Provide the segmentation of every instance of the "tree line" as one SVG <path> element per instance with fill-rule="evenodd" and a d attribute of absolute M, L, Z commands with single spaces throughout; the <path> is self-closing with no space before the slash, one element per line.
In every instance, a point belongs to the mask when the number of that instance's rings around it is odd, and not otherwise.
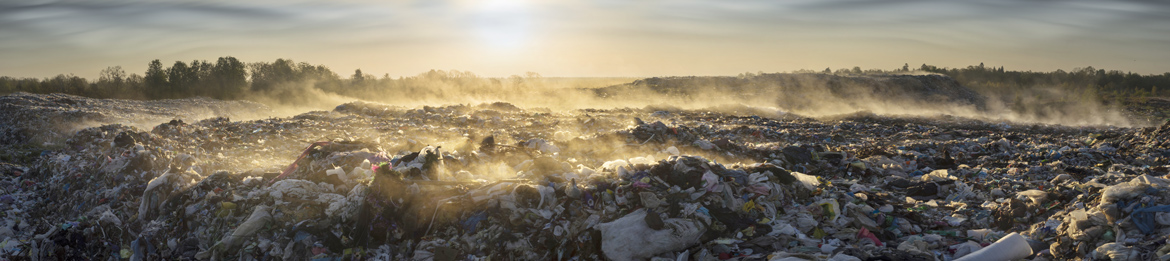
<path fill-rule="evenodd" d="M 26 92 L 33 93 L 61 93 L 100 98 L 149 99 L 159 99 L 182 98 L 200 96 L 222 99 L 240 99 L 250 85 L 246 65 L 233 57 L 222 57 L 213 62 L 196 60 L 188 64 L 177 60 L 172 66 L 164 68 L 161 62 L 157 59 L 150 62 L 144 74 L 128 74 L 119 66 L 109 67 L 101 71 L 97 80 L 89 80 L 73 75 L 59 75 L 49 78 L 19 78 L 0 76 L 0 93 Z"/>
<path fill-rule="evenodd" d="M 1007 71 L 1002 67 L 985 67 L 982 63 L 977 66 L 969 66 L 965 68 L 944 68 L 923 64 L 918 70 L 946 75 L 967 86 L 997 90 L 1007 90 L 1037 87 L 1051 87 L 1063 89 L 1095 92 L 1099 96 L 1116 98 L 1139 97 L 1170 96 L 1170 72 L 1160 74 L 1144 75 L 1116 70 L 1097 69 L 1091 66 L 1064 71 L 1060 69 L 1050 72 L 1016 71 Z"/>
<path fill-rule="evenodd" d="M 196 60 L 189 63 L 178 61 L 167 67 L 159 60 L 150 61 L 144 74 L 128 74 L 119 66 L 109 67 L 101 71 L 97 80 L 90 80 L 73 75 L 63 74 L 47 78 L 20 78 L 0 76 L 0 94 L 19 92 L 40 93 L 61 93 L 98 98 L 151 99 L 170 99 L 202 96 L 226 100 L 241 99 L 262 96 L 284 102 L 294 102 L 305 99 L 308 91 L 313 90 L 353 97 L 368 98 L 389 93 L 408 94 L 413 97 L 441 96 L 445 92 L 489 92 L 507 89 L 513 91 L 533 84 L 528 82 L 541 76 L 531 72 L 523 76 L 516 75 L 501 79 L 480 77 L 470 72 L 453 70 L 431 70 L 412 77 L 390 78 L 388 74 L 379 77 L 364 73 L 359 69 L 347 79 L 340 76 L 326 66 L 293 61 L 288 59 L 277 59 L 272 62 L 244 63 L 233 57 L 219 57 L 215 62 Z"/>
<path fill-rule="evenodd" d="M 41 93 L 63 93 L 97 98 L 162 99 L 184 98 L 201 96 L 227 100 L 244 99 L 258 95 L 288 102 L 304 99 L 306 91 L 318 91 L 366 99 L 373 95 L 407 95 L 411 97 L 441 96 L 446 92 L 458 92 L 468 94 L 518 91 L 532 85 L 539 74 L 531 73 L 504 78 L 482 78 L 470 72 L 433 70 L 411 77 L 392 78 L 387 74 L 380 77 L 364 73 L 359 69 L 345 79 L 325 66 L 283 59 L 267 62 L 244 63 L 233 57 L 219 57 L 213 62 L 198 60 L 190 62 L 177 61 L 166 68 L 160 60 L 150 61 L 144 74 L 127 73 L 119 66 L 109 67 L 101 71 L 96 81 L 72 75 L 61 75 L 45 78 L 30 78 L 0 77 L 0 94 L 18 92 Z M 978 90 L 1012 92 L 1037 88 L 1057 88 L 1079 96 L 1145 97 L 1170 95 L 1170 73 L 1147 75 L 1088 67 L 1068 71 L 1058 70 L 1051 72 L 1007 71 L 1002 67 L 969 66 L 965 68 L 942 68 L 925 64 L 915 69 L 907 64 L 892 70 L 851 68 L 834 71 L 828 68 L 823 71 L 800 70 L 795 73 L 862 74 L 890 74 L 919 72 L 944 74 L 964 85 Z"/>

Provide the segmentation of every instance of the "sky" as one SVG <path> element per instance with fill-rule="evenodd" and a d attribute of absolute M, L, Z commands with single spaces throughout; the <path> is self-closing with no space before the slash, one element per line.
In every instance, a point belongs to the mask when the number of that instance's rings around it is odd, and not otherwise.
<path fill-rule="evenodd" d="M 432 69 L 470 71 L 482 76 L 499 77 L 535 72 L 545 76 L 580 77 L 629 77 L 683 75 L 734 75 L 745 72 L 781 72 L 801 69 L 848 68 L 855 67 L 889 69 L 927 64 L 943 67 L 964 67 L 981 63 L 1011 70 L 1049 71 L 1090 66 L 1146 74 L 1170 73 L 1170 1 L 1027 1 L 807 0 L 788 1 L 610 0 L 477 0 L 364 1 L 356 0 L 262 0 L 34 1 L 0 1 L 0 75 L 19 77 L 48 77 L 63 73 L 93 78 L 108 66 L 121 66 L 126 72 L 142 74 L 150 60 L 160 59 L 164 65 L 232 56 L 246 62 L 274 61 L 277 57 L 327 66 L 346 78 L 357 68 L 370 75 L 412 76 Z"/>

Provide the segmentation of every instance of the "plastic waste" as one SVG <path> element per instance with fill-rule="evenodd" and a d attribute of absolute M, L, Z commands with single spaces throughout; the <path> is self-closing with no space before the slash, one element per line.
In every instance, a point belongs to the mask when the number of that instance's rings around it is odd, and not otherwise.
<path fill-rule="evenodd" d="M 654 230 L 648 227 L 644 221 L 647 212 L 640 209 L 611 222 L 603 223 L 596 225 L 602 236 L 601 244 L 602 250 L 607 258 L 614 260 L 643 260 L 662 253 L 682 250 L 699 243 L 699 237 L 706 231 L 704 225 L 697 221 L 677 218 L 663 220 L 666 229 L 660 230 Z"/>
<path fill-rule="evenodd" d="M 255 235 L 269 223 L 273 220 L 269 212 L 269 208 L 265 206 L 257 206 L 253 211 L 247 220 L 246 220 L 228 235 L 223 238 L 208 250 L 199 253 L 196 257 L 202 259 L 206 259 L 217 253 L 222 253 L 226 251 L 231 251 L 239 247 L 247 239 Z"/>
<path fill-rule="evenodd" d="M 995 233 L 993 232 L 995 231 L 988 229 L 977 229 L 973 230 L 968 230 L 966 235 L 971 238 L 982 241 L 983 240 L 989 236 L 989 234 Z"/>
<path fill-rule="evenodd" d="M 626 120 L 649 113 L 641 109 L 593 110 L 554 112 L 497 104 L 404 108 L 367 103 L 349 103 L 331 111 L 318 111 L 287 118 L 240 121 L 215 118 L 192 123 L 175 120 L 144 131 L 131 126 L 109 125 L 65 133 L 72 141 L 0 148 L 0 159 L 26 158 L 27 167 L 0 162 L 0 239 L 0 254 L 15 259 L 77 259 L 112 256 L 139 259 L 218 259 L 401 260 L 419 258 L 474 260 L 501 257 L 522 260 L 650 259 L 655 260 L 783 259 L 820 260 L 926 260 L 968 256 L 981 251 L 977 244 L 1004 240 L 1002 231 L 1018 231 L 1036 240 L 1026 240 L 1035 259 L 1163 257 L 1170 251 L 1144 241 L 1164 236 L 1170 213 L 1156 208 L 1170 205 L 1167 183 L 1170 127 L 1099 128 L 995 123 L 959 117 L 908 118 L 861 114 L 834 120 L 804 118 L 794 114 L 756 116 L 748 109 L 733 108 L 739 115 L 697 110 L 668 110 L 651 123 Z M 13 141 L 12 125 L 0 124 L 0 141 Z M 65 99 L 90 103 L 77 97 L 45 96 L 67 108 Z M 16 108 L 0 116 L 31 115 Z M 268 218 L 253 210 L 267 207 Z M 306 147 L 305 141 L 328 139 Z M 249 232 L 259 220 L 263 228 Z M 85 246 L 70 245 L 83 238 Z"/>
<path fill-rule="evenodd" d="M 1154 231 L 1157 223 L 1156 220 L 1156 214 L 1160 212 L 1170 212 L 1170 205 L 1164 205 L 1160 206 L 1157 206 L 1135 209 L 1131 215 L 1134 223 L 1142 232 L 1148 234 Z"/>
<path fill-rule="evenodd" d="M 820 183 L 816 176 L 809 175 L 797 172 L 791 172 L 792 175 L 797 178 L 798 181 L 807 189 L 811 191 L 815 191 L 817 187 Z"/>
<path fill-rule="evenodd" d="M 1023 236 L 1013 232 L 1009 234 L 992 244 L 979 250 L 957 259 L 955 261 L 995 260 L 1012 260 L 1024 258 L 1033 254 L 1032 248 L 1028 243 L 1027 239 Z"/>
<path fill-rule="evenodd" d="M 954 257 L 959 258 L 967 255 L 977 251 L 983 248 L 980 244 L 973 241 L 968 241 L 963 243 L 951 246 L 950 249 L 954 250 Z"/>
<path fill-rule="evenodd" d="M 1094 252 L 1096 253 L 1095 257 L 1100 259 L 1119 260 L 1138 260 L 1137 252 L 1131 248 L 1119 243 L 1114 242 L 1104 244 L 1096 248 Z"/>

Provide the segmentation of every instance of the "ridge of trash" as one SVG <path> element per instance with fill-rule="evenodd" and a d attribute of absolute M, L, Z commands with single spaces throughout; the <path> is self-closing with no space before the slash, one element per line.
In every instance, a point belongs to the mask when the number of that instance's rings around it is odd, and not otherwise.
<path fill-rule="evenodd" d="M 218 116 L 229 117 L 239 117 L 264 114 L 271 111 L 266 105 L 249 101 L 223 101 L 202 97 L 180 99 L 144 100 L 112 99 L 102 99 L 57 93 L 53 94 L 35 94 L 20 92 L 0 96 L 0 111 L 11 112 L 0 114 L 0 143 L 6 144 L 17 143 L 31 140 L 43 142 L 68 138 L 74 132 L 84 127 L 92 127 L 110 124 L 122 124 L 145 128 L 175 119 L 199 119 Z"/>
<path fill-rule="evenodd" d="M 644 91 L 661 95 L 709 99 L 713 97 L 733 97 L 737 100 L 762 98 L 769 99 L 768 104 L 775 104 L 787 111 L 831 111 L 845 107 L 864 110 L 875 109 L 879 106 L 907 105 L 922 101 L 929 101 L 933 104 L 946 104 L 954 106 L 971 106 L 982 110 L 986 108 L 987 98 L 944 75 L 838 75 L 815 73 L 765 73 L 757 75 L 744 77 L 719 76 L 657 77 L 641 79 L 630 83 L 615 85 L 591 90 L 597 97 L 618 97 Z M 777 94 L 801 94 L 797 95 L 781 95 Z M 923 105 L 911 107 L 927 107 Z"/>

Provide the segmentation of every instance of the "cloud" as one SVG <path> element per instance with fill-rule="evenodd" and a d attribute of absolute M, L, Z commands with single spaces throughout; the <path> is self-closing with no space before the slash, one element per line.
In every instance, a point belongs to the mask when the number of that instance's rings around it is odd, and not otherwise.
<path fill-rule="evenodd" d="M 919 0 L 713 1 L 691 0 L 661 1 L 560 1 L 514 0 L 390 1 L 125 1 L 80 1 L 0 2 L 0 70 L 15 76 L 48 76 L 60 73 L 94 74 L 105 66 L 122 65 L 131 71 L 151 59 L 177 60 L 204 59 L 232 55 L 251 61 L 291 58 L 338 67 L 363 67 L 374 73 L 409 69 L 393 74 L 410 75 L 434 66 L 504 75 L 539 69 L 571 73 L 576 68 L 595 68 L 577 74 L 627 75 L 629 66 L 615 65 L 597 66 L 597 59 L 628 62 L 650 74 L 724 74 L 746 68 L 793 70 L 802 66 L 867 67 L 896 65 L 905 62 L 957 66 L 986 61 L 1024 69 L 1046 70 L 1093 64 L 1107 64 L 1145 73 L 1170 71 L 1170 66 L 1156 59 L 1170 58 L 1164 47 L 1170 40 L 1170 4 L 1160 1 L 925 1 Z M 693 65 L 669 65 L 670 69 L 652 69 L 662 60 Z M 500 3 L 509 10 L 484 11 L 492 3 Z M 1015 58 L 1027 51 L 1030 61 Z M 559 65 L 549 68 L 547 60 L 557 60 Z M 605 72 L 604 66 L 624 69 Z M 786 64 L 768 63 L 782 58 Z M 743 61 L 726 67 L 735 58 Z M 523 46 L 515 51 L 501 48 Z"/>

